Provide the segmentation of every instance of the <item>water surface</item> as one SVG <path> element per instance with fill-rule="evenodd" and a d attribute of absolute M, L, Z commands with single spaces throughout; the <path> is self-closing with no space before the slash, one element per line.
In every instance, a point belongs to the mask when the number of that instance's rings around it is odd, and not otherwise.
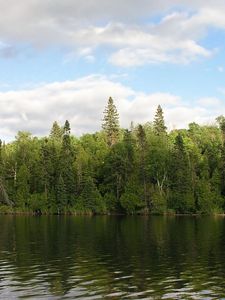
<path fill-rule="evenodd" d="M 221 299 L 225 298 L 225 219 L 221 217 L 75 217 L 61 217 L 0 216 L 0 299 L 7 299 Z"/>

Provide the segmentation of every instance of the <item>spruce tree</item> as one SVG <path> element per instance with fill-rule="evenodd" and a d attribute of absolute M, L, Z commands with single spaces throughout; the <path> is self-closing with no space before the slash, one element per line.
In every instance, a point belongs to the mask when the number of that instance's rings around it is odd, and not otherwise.
<path fill-rule="evenodd" d="M 94 182 L 93 178 L 89 177 L 91 176 L 86 176 L 84 179 L 84 184 L 83 189 L 80 196 L 78 200 L 84 210 L 90 210 L 93 212 L 101 212 L 105 211 L 105 206 L 101 195 Z"/>
<path fill-rule="evenodd" d="M 66 188 L 64 182 L 63 177 L 60 175 L 57 181 L 56 188 L 56 195 L 57 213 L 59 214 L 63 212 L 65 208 L 67 200 Z"/>
<path fill-rule="evenodd" d="M 174 148 L 170 158 L 169 179 L 170 193 L 169 206 L 174 209 L 178 213 L 182 213 L 193 212 L 194 208 L 194 200 L 193 185 L 191 176 L 191 172 L 188 154 L 186 153 L 182 135 L 179 133 L 176 138 Z"/>
<path fill-rule="evenodd" d="M 147 192 L 147 187 L 146 162 L 147 147 L 147 143 L 146 134 L 144 129 L 142 125 L 138 125 L 137 134 L 138 149 L 140 154 L 139 160 L 139 164 L 141 180 L 143 185 L 144 191 L 144 195 L 145 209 L 147 210 L 148 205 Z"/>
<path fill-rule="evenodd" d="M 60 156 L 60 173 L 63 179 L 65 187 L 67 198 L 67 204 L 72 205 L 75 189 L 75 179 L 73 169 L 74 158 L 74 154 L 71 143 L 70 129 L 70 125 L 68 121 L 66 121 L 64 127 L 64 132 L 62 142 L 62 146 Z"/>
<path fill-rule="evenodd" d="M 64 135 L 69 135 L 71 130 L 70 128 L 70 124 L 68 120 L 66 120 L 64 125 L 63 132 L 64 130 Z"/>
<path fill-rule="evenodd" d="M 63 131 L 62 129 L 56 121 L 54 121 L 54 122 L 51 129 L 50 134 L 50 138 L 54 140 L 60 141 L 62 139 Z"/>
<path fill-rule="evenodd" d="M 118 140 L 119 136 L 119 115 L 115 106 L 112 98 L 110 97 L 106 108 L 104 112 L 104 116 L 103 120 L 102 127 L 106 134 L 107 140 L 107 142 L 110 147 L 115 144 Z"/>
<path fill-rule="evenodd" d="M 155 116 L 154 121 L 154 130 L 157 135 L 166 134 L 167 126 L 166 128 L 163 114 L 163 111 L 160 105 L 158 105 Z"/>

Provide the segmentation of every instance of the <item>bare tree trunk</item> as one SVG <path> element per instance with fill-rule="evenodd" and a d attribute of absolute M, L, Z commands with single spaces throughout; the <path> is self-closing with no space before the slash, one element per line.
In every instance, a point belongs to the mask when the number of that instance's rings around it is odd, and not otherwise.
<path fill-rule="evenodd" d="M 17 176 L 17 161 L 15 164 L 15 167 L 13 171 L 14 171 L 14 176 L 13 174 L 14 182 L 14 186 L 16 186 Z"/>
<path fill-rule="evenodd" d="M 117 179 L 116 180 L 117 182 L 116 187 L 117 201 L 119 201 L 119 196 L 120 182 L 121 180 L 120 175 L 117 175 Z"/>
<path fill-rule="evenodd" d="M 165 183 L 166 178 L 166 174 L 165 172 L 162 179 L 161 182 L 157 173 L 157 185 L 159 189 L 161 196 L 163 192 L 164 181 Z"/>

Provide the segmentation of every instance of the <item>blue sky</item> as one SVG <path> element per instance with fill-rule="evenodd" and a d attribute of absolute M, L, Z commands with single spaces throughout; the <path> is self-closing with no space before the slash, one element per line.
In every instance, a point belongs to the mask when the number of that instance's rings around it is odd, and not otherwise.
<path fill-rule="evenodd" d="M 118 1 L 90 0 L 85 2 L 80 0 L 64 0 L 35 1 L 24 0 L 19 3 L 13 0 L 7 3 L 0 0 L 0 7 L 2 15 L 0 22 L 0 101 L 1 105 L 0 116 L 1 121 L 0 138 L 7 140 L 13 139 L 18 130 L 27 130 L 36 135 L 47 135 L 54 120 L 63 123 L 66 119 L 70 120 L 73 132 L 78 135 L 100 129 L 103 110 L 109 96 L 113 97 L 120 113 L 121 125 L 127 128 L 132 120 L 136 123 L 152 121 L 157 104 L 162 104 L 169 129 L 185 127 L 193 121 L 203 124 L 212 124 L 217 116 L 225 113 L 225 2 L 221 0 L 208 1 L 166 0 L 150 1 L 146 0 Z"/>

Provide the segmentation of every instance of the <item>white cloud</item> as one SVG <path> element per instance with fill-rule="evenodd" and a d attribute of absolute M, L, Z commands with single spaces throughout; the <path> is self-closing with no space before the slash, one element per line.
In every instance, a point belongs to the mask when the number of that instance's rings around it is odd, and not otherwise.
<path fill-rule="evenodd" d="M 213 107 L 218 109 L 220 105 L 221 108 L 222 103 L 220 99 L 213 97 L 205 97 L 207 98 L 202 98 L 197 101 L 198 104 L 205 107 Z"/>
<path fill-rule="evenodd" d="M 213 53 L 213 49 L 206 49 L 200 40 L 207 34 L 209 26 L 225 30 L 225 2 L 221 0 L 180 0 L 160 0 L 156 1 L 142 0 L 138 1 L 134 0 L 113 1 L 97 0 L 84 1 L 79 0 L 55 1 L 24 0 L 19 2 L 15 0 L 6 1 L 0 0 L 0 9 L 1 13 L 0 24 L 0 40 L 9 45 L 0 55 L 7 57 L 15 55 L 15 47 L 19 44 L 27 44 L 39 48 L 50 46 L 64 46 L 71 54 L 64 60 L 71 59 L 74 55 L 83 57 L 93 63 L 95 49 L 99 47 L 105 50 L 109 57 L 110 62 L 120 66 L 135 66 L 150 63 L 160 62 L 187 63 L 199 57 L 208 57 Z M 160 16 L 157 22 L 150 22 L 154 16 Z"/>
<path fill-rule="evenodd" d="M 216 117 L 221 114 L 216 110 L 212 112 L 213 111 L 210 112 L 207 108 L 196 105 L 194 107 L 186 106 L 181 104 L 181 105 L 171 108 L 166 109 L 165 112 L 165 117 L 167 121 L 168 127 L 170 130 L 173 129 L 185 128 L 189 124 L 193 122 L 206 125 L 214 123 Z"/>
<path fill-rule="evenodd" d="M 161 104 L 164 110 L 168 127 L 171 129 L 175 126 L 177 128 L 185 127 L 189 123 L 193 121 L 203 123 L 211 122 L 217 116 L 223 113 L 218 105 L 219 101 L 213 101 L 216 99 L 208 99 L 196 101 L 196 104 L 191 106 L 186 105 L 180 97 L 169 93 L 159 93 L 147 94 L 133 89 L 103 76 L 97 75 L 94 75 L 71 81 L 57 82 L 27 89 L 15 91 L 0 92 L 0 103 L 1 107 L 0 116 L 0 121 L 2 125 L 0 129 L 0 138 L 8 140 L 13 138 L 18 130 L 27 130 L 36 135 L 44 135 L 48 133 L 54 120 L 58 121 L 63 125 L 66 119 L 70 121 L 73 132 L 76 136 L 86 132 L 93 132 L 100 129 L 104 110 L 109 96 L 112 96 L 119 111 L 121 123 L 122 127 L 129 127 L 131 121 L 137 124 L 153 120 L 157 105 Z M 207 108 L 210 104 L 210 110 Z"/>

